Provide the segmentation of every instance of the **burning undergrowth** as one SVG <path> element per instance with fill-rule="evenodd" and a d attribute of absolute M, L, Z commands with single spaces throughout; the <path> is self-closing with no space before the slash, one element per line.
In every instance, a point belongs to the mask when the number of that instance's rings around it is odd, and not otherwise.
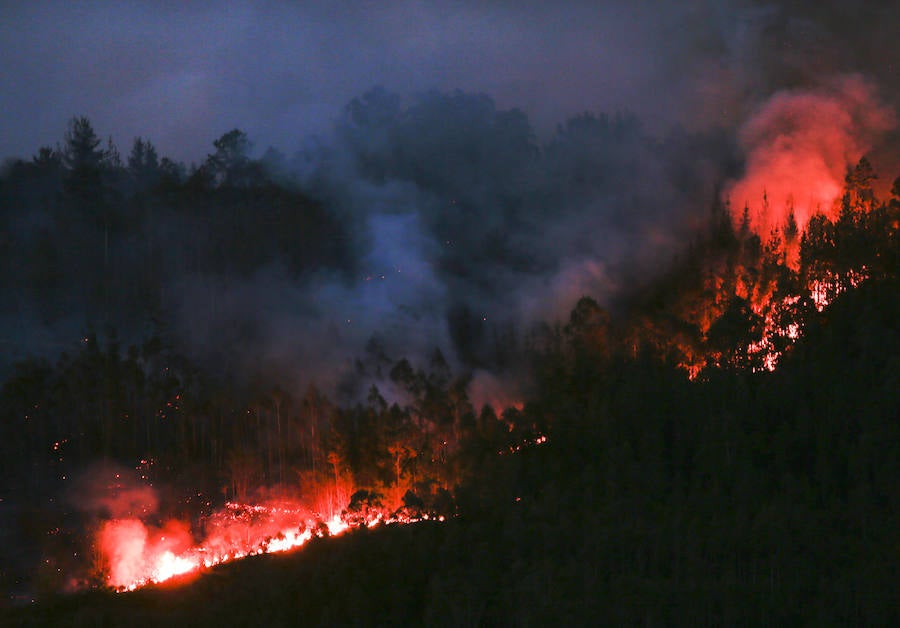
<path fill-rule="evenodd" d="M 284 551 L 301 546 L 314 536 L 325 536 L 342 533 L 349 526 L 337 516 L 326 522 L 295 502 L 240 504 L 228 502 L 222 509 L 197 520 L 195 529 L 182 520 L 172 519 L 157 525 L 134 518 L 105 520 L 99 524 L 95 539 L 98 558 L 98 568 L 103 584 L 118 590 L 131 590 L 144 585 L 163 582 L 177 576 L 194 573 L 212 566 L 251 555 Z"/>
<path fill-rule="evenodd" d="M 181 500 L 183 512 L 185 503 L 193 503 L 192 512 L 178 516 L 166 516 L 158 506 L 163 503 L 155 488 L 126 480 L 122 471 L 109 466 L 91 471 L 92 480 L 113 477 L 84 505 L 98 505 L 92 511 L 92 573 L 72 589 L 93 585 L 127 591 L 204 571 L 217 565 L 250 556 L 283 552 L 301 547 L 312 539 L 336 536 L 358 528 L 444 520 L 455 515 L 457 508 L 453 494 L 432 478 L 416 483 L 417 492 L 403 486 L 398 450 L 395 464 L 397 484 L 386 487 L 384 494 L 372 489 L 355 489 L 341 509 L 335 510 L 332 496 L 317 503 L 312 494 L 300 497 L 283 488 L 278 490 L 257 489 L 243 501 L 229 501 L 217 507 L 209 501 Z M 490 421 L 483 429 L 493 431 L 493 437 L 482 439 L 491 448 L 489 457 L 513 454 L 548 443 L 547 435 L 522 430 L 508 420 L 520 413 L 512 408 L 501 420 L 484 416 L 481 421 Z M 449 455 L 448 442 L 443 441 L 438 454 L 443 464 Z"/>
<path fill-rule="evenodd" d="M 283 497 L 245 503 L 227 502 L 220 507 L 189 519 L 165 518 L 149 515 L 105 518 L 95 522 L 93 540 L 94 564 L 90 578 L 95 584 L 119 591 L 129 591 L 151 584 L 158 584 L 180 576 L 195 575 L 214 566 L 249 556 L 289 551 L 301 547 L 312 539 L 339 535 L 354 528 L 393 524 L 405 524 L 428 519 L 444 521 L 444 515 L 428 511 L 421 500 L 409 493 L 401 507 L 393 510 L 385 506 L 377 493 L 361 490 L 354 493 L 342 512 L 322 514 L 311 509 L 300 500 Z M 139 497 L 122 490 L 118 496 L 135 500 Z"/>

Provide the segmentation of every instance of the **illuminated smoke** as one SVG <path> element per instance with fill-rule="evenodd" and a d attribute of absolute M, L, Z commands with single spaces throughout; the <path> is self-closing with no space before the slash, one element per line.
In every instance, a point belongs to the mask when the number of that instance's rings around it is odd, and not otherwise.
<path fill-rule="evenodd" d="M 141 518 L 155 515 L 159 508 L 159 496 L 157 490 L 134 479 L 134 471 L 110 461 L 101 461 L 94 463 L 79 474 L 67 496 L 67 501 L 81 513 L 94 517 L 120 519 Z"/>
<path fill-rule="evenodd" d="M 847 168 L 855 164 L 872 147 L 879 136 L 893 128 L 895 120 L 892 110 L 880 102 L 874 86 L 858 75 L 847 75 L 817 89 L 787 90 L 776 93 L 740 129 L 739 140 L 748 155 L 744 176 L 727 187 L 724 194 L 730 201 L 735 220 L 740 221 L 746 205 L 753 229 L 765 237 L 774 228 L 783 228 L 792 205 L 798 226 L 802 231 L 811 216 L 820 211 L 831 217 L 835 216 L 835 203 L 841 192 Z"/>
<path fill-rule="evenodd" d="M 192 539 L 188 526 L 183 522 L 171 520 L 161 527 L 150 526 L 137 519 L 115 519 L 104 522 L 98 533 L 97 542 L 108 569 L 108 584 L 118 588 L 127 588 L 137 583 L 149 581 L 160 581 L 198 568 L 198 563 L 182 555 L 192 544 Z"/>

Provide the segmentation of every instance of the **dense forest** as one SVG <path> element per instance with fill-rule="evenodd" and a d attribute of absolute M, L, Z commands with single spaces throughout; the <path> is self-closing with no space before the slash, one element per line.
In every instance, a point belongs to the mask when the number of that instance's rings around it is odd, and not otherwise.
<path fill-rule="evenodd" d="M 0 180 L 5 319 L 26 313 L 46 327 L 76 327 L 80 340 L 61 351 L 39 350 L 8 365 L 0 396 L 0 467 L 4 508 L 1 586 L 13 600 L 38 596 L 42 603 L 7 611 L 12 622 L 158 624 L 164 621 L 339 624 L 524 625 L 603 620 L 616 624 L 741 623 L 891 624 L 900 618 L 895 596 L 900 464 L 900 178 L 887 201 L 874 195 L 875 172 L 865 157 L 848 170 L 838 204 L 799 226 L 793 216 L 767 235 L 755 232 L 750 215 L 714 198 L 690 240 L 661 273 L 642 278 L 608 304 L 585 294 L 563 322 L 488 330 L 463 302 L 446 314 L 453 345 L 403 357 L 373 335 L 335 392 L 308 382 L 299 392 L 261 375 L 242 377 L 185 349 L 171 323 L 172 277 L 195 273 L 248 277 L 272 262 L 300 284 L 321 273 L 348 278 L 360 273 L 360 234 L 351 211 L 331 205 L 327 181 L 315 173 L 299 184 L 279 154 L 253 159 L 247 135 L 236 129 L 220 137 L 204 163 L 189 168 L 158 155 L 151 142 L 137 138 L 124 161 L 111 140 L 104 145 L 86 118 L 74 118 L 63 145 L 7 165 Z M 549 147 L 536 148 L 524 118 L 459 94 L 426 100 L 402 115 L 387 95 L 377 92 L 348 106 L 344 133 L 366 178 L 374 182 L 408 177 L 459 200 L 460 211 L 427 216 L 440 236 L 461 241 L 479 203 L 499 204 L 513 223 L 548 198 L 591 196 L 586 154 L 603 144 L 681 155 L 672 145 L 645 146 L 635 120 L 587 115 L 571 119 Z M 196 526 L 224 503 L 291 493 L 324 517 L 364 507 L 413 510 L 446 517 L 446 522 L 364 528 L 343 538 L 317 540 L 297 555 L 257 558 L 216 570 L 182 590 L 163 587 L 116 597 L 104 589 L 103 561 L 90 561 L 96 520 L 114 515 L 111 501 L 144 485 L 165 495 L 149 518 L 186 517 Z M 493 189 L 419 157 L 413 145 L 397 142 L 389 156 L 358 128 L 388 119 L 390 132 L 418 137 L 422 152 L 447 139 L 425 134 L 439 105 L 456 107 L 490 122 L 484 144 L 510 149 L 491 156 Z M 502 223 L 469 248 L 484 258 L 443 253 L 440 271 L 463 281 L 481 264 L 552 264 L 495 238 Z M 525 397 L 509 407 L 475 406 L 469 388 L 474 368 L 508 369 L 527 382 Z M 601 150 L 611 179 L 638 177 L 627 152 L 613 159 Z M 541 159 L 547 176 L 525 200 L 517 177 Z M 73 587 L 100 591 L 59 595 Z"/>

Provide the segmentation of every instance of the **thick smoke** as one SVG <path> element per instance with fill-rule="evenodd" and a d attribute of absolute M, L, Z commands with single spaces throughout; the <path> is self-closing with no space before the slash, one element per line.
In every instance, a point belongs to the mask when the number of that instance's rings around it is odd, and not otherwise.
<path fill-rule="evenodd" d="M 750 209 L 751 225 L 765 236 L 774 228 L 783 228 L 792 208 L 799 228 L 803 229 L 811 216 L 820 211 L 833 219 L 836 214 L 835 201 L 839 200 L 846 172 L 895 124 L 895 113 L 880 101 L 873 85 L 858 75 L 837 78 L 821 88 L 788 90 L 774 94 L 740 129 L 739 140 L 748 158 L 743 178 L 732 183 L 726 191 L 738 221 L 745 207 Z"/>
<path fill-rule="evenodd" d="M 390 355 L 425 355 L 428 350 L 447 343 L 446 329 L 440 324 L 444 290 L 427 261 L 429 242 L 424 241 L 414 213 L 395 211 L 391 213 L 372 213 L 360 226 L 366 230 L 368 243 L 354 265 L 360 269 L 350 277 L 327 269 L 301 281 L 279 264 L 263 267 L 248 277 L 193 275 L 177 278 L 171 289 L 177 312 L 177 332 L 194 355 L 210 358 L 223 369 L 239 374 L 273 377 L 273 383 L 304 387 L 313 382 L 333 391 L 338 379 L 373 337 L 389 340 Z"/>
<path fill-rule="evenodd" d="M 614 0 L 562 2 L 413 2 L 389 0 L 377 4 L 312 0 L 304 3 L 185 3 L 161 7 L 146 3 L 2 3 L 0 21 L 7 27 L 0 41 L 0 73 L 5 77 L 0 115 L 0 158 L 30 154 L 37 146 L 57 141 L 68 117 L 81 111 L 121 142 L 138 135 L 151 137 L 163 153 L 189 162 L 202 159 L 212 138 L 234 126 L 241 126 L 263 147 L 272 144 L 287 152 L 307 133 L 322 133 L 341 106 L 376 82 L 396 92 L 460 89 L 490 93 L 502 107 L 523 107 L 544 140 L 565 116 L 585 110 L 633 110 L 657 130 L 676 121 L 697 129 L 713 124 L 739 125 L 745 115 L 777 90 L 807 86 L 837 74 L 864 73 L 897 98 L 900 53 L 896 44 L 897 0 L 870 0 L 863 5 L 845 0 L 702 0 L 686 3 Z"/>
<path fill-rule="evenodd" d="M 335 213 L 354 243 L 350 273 L 322 270 L 299 280 L 278 264 L 264 266 L 248 277 L 196 274 L 178 277 L 169 290 L 179 307 L 178 330 L 195 351 L 236 372 L 263 372 L 289 386 L 306 386 L 311 380 L 332 390 L 345 375 L 360 379 L 350 393 L 365 393 L 367 376 L 377 377 L 376 369 L 368 369 L 363 347 L 376 348 L 381 362 L 406 357 L 421 365 L 438 348 L 457 372 L 470 372 L 483 379 L 473 390 L 486 392 L 477 402 L 500 399 L 498 377 L 513 372 L 523 340 L 535 323 L 563 320 L 577 299 L 588 294 L 607 304 L 624 280 L 672 257 L 713 198 L 716 181 L 727 173 L 718 163 L 733 163 L 732 148 L 722 134 L 673 133 L 661 142 L 650 137 L 634 115 L 581 114 L 564 122 L 549 143 L 539 143 L 528 118 L 520 109 L 502 110 L 485 94 L 431 92 L 404 97 L 376 87 L 348 104 L 331 134 L 317 141 L 282 169 Z"/>

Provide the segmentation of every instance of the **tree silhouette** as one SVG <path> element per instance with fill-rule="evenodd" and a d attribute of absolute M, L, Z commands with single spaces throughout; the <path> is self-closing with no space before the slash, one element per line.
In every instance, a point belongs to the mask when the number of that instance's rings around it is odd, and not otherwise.
<path fill-rule="evenodd" d="M 102 165 L 106 156 L 106 152 L 98 148 L 101 143 L 101 139 L 96 134 L 89 119 L 83 116 L 72 118 L 69 122 L 65 137 L 65 146 L 63 151 L 64 161 L 67 167 L 71 170 L 98 168 Z"/>
<path fill-rule="evenodd" d="M 259 165 L 254 163 L 249 157 L 253 146 L 245 132 L 238 129 L 233 129 L 214 141 L 215 152 L 207 157 L 205 167 L 216 184 L 229 186 L 244 187 L 260 182 L 261 172 Z"/>
<path fill-rule="evenodd" d="M 156 149 L 151 141 L 136 137 L 128 157 L 128 171 L 139 189 L 147 189 L 155 185 L 160 175 L 160 165 Z"/>

